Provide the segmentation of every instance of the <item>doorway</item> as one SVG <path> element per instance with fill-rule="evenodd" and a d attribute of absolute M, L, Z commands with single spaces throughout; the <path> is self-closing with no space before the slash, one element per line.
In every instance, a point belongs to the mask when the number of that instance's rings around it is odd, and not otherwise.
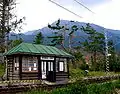
<path fill-rule="evenodd" d="M 47 81 L 54 82 L 55 80 L 55 70 L 54 66 L 55 68 L 54 63 L 53 61 L 41 61 L 41 65 L 42 69 L 41 67 L 42 71 L 42 79 L 46 79 Z"/>

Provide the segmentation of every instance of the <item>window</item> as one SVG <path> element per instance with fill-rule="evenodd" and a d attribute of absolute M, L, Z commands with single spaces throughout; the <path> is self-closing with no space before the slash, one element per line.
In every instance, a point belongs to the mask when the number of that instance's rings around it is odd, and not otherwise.
<path fill-rule="evenodd" d="M 19 57 L 14 57 L 14 70 L 17 71 L 19 70 Z"/>
<path fill-rule="evenodd" d="M 53 71 L 53 62 L 48 62 L 48 71 Z"/>
<path fill-rule="evenodd" d="M 56 72 L 61 72 L 59 71 L 63 72 L 61 71 L 66 72 L 67 72 L 67 59 L 65 58 L 56 58 Z"/>
<path fill-rule="evenodd" d="M 25 72 L 37 72 L 38 70 L 38 62 L 37 57 L 32 56 L 30 57 L 23 57 L 22 60 L 22 71 Z"/>
<path fill-rule="evenodd" d="M 64 71 L 64 62 L 59 62 L 59 71 Z"/>
<path fill-rule="evenodd" d="M 42 72 L 46 72 L 46 61 L 42 61 Z"/>

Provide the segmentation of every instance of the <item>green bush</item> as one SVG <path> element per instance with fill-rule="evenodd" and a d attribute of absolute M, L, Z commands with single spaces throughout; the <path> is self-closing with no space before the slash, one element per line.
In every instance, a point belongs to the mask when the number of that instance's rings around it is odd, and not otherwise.
<path fill-rule="evenodd" d="M 98 83 L 100 84 L 97 83 L 93 84 L 89 84 L 78 81 L 76 83 L 72 84 L 69 85 L 64 87 L 55 89 L 51 91 L 39 90 L 33 91 L 33 90 L 23 94 L 116 94 L 116 93 L 115 89 L 118 88 L 120 88 L 120 80 L 117 81 L 115 81 L 104 83 Z"/>
<path fill-rule="evenodd" d="M 38 89 L 40 90 L 35 90 L 37 89 L 33 90 L 35 89 L 32 90 L 21 94 L 49 94 L 49 92 L 44 90 Z"/>
<path fill-rule="evenodd" d="M 5 71 L 5 66 L 2 62 L 2 64 L 0 64 L 0 76 L 4 76 L 3 75 Z"/>
<path fill-rule="evenodd" d="M 87 94 L 87 85 L 83 83 L 77 83 L 75 84 L 70 85 L 67 87 L 63 88 L 59 88 L 55 90 L 52 91 L 51 94 Z"/>
<path fill-rule="evenodd" d="M 93 84 L 88 86 L 88 94 L 112 94 L 116 91 L 114 91 L 115 89 L 115 85 L 114 87 L 113 83 L 109 82 L 111 83 L 98 84 Z"/>
<path fill-rule="evenodd" d="M 70 79 L 72 79 L 79 78 L 79 79 L 84 76 L 83 74 L 83 70 L 82 70 L 78 68 L 76 69 L 70 69 L 69 74 L 70 72 Z"/>

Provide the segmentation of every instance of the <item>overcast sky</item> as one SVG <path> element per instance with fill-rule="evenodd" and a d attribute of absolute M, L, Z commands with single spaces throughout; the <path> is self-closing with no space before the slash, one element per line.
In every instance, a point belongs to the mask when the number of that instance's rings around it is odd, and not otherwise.
<path fill-rule="evenodd" d="M 83 4 L 87 6 L 90 9 L 96 13 L 94 14 L 93 14 L 86 9 L 81 6 L 73 0 L 54 0 L 55 2 L 60 4 L 70 10 L 83 17 L 84 18 L 80 18 L 59 7 L 52 3 L 48 0 L 18 0 L 17 10 L 17 14 L 18 18 L 25 16 L 26 18 L 26 22 L 25 20 L 26 25 L 24 26 L 23 27 L 23 32 L 39 29 L 43 27 L 47 26 L 48 23 L 51 23 L 59 19 L 59 18 L 63 20 L 72 20 L 82 22 L 87 22 L 97 24 L 103 26 L 103 27 L 113 29 L 120 30 L 120 0 L 77 0 L 79 1 Z"/>

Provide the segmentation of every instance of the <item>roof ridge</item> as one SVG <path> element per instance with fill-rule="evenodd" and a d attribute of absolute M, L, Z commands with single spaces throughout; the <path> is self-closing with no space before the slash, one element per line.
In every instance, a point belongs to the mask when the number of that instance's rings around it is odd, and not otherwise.
<path fill-rule="evenodd" d="M 38 45 L 50 47 L 55 47 L 53 46 L 40 44 L 36 44 L 32 43 L 22 42 L 24 44 L 29 44 Z"/>
<path fill-rule="evenodd" d="M 44 54 L 49 55 L 53 55 L 58 56 L 56 55 L 61 56 L 69 57 L 73 56 L 68 53 L 62 50 L 57 48 L 58 47 L 50 46 L 43 45 L 39 44 L 27 43 L 22 42 L 24 43 L 22 43 L 17 46 L 16 46 L 7 52 L 5 55 L 9 55 L 18 54 L 18 52 L 21 52 L 21 54 L 37 54 L 37 55 L 41 54 L 39 55 Z"/>

